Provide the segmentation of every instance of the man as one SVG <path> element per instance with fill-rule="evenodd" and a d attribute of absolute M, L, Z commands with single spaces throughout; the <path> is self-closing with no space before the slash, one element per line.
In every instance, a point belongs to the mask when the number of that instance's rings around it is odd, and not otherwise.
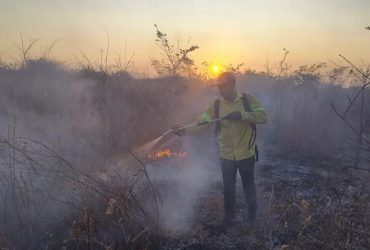
<path fill-rule="evenodd" d="M 254 177 L 255 155 L 256 157 L 255 134 L 256 136 L 255 124 L 266 124 L 268 119 L 264 108 L 258 100 L 254 96 L 247 94 L 243 94 L 236 90 L 236 80 L 234 75 L 229 72 L 224 72 L 217 78 L 217 85 L 221 98 L 210 105 L 207 111 L 202 114 L 198 119 L 199 122 L 212 121 L 210 120 L 219 118 L 223 119 L 216 125 L 216 131 L 218 135 L 218 140 L 221 162 L 224 190 L 224 213 L 223 226 L 229 226 L 233 224 L 235 216 L 235 205 L 236 175 L 238 170 L 241 177 L 244 192 L 248 207 L 248 214 L 247 221 L 252 223 L 256 220 L 257 204 L 257 198 Z M 199 131 L 199 129 L 188 129 L 174 130 L 176 135 L 192 134 Z"/>

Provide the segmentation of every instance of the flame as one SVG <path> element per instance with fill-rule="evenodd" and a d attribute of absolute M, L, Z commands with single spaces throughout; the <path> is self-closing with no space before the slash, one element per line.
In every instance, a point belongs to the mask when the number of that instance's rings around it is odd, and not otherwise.
<path fill-rule="evenodd" d="M 155 160 L 167 158 L 176 157 L 185 157 L 187 156 L 187 152 L 181 151 L 183 152 L 174 152 L 169 149 L 164 149 L 147 155 L 147 159 L 151 160 Z"/>

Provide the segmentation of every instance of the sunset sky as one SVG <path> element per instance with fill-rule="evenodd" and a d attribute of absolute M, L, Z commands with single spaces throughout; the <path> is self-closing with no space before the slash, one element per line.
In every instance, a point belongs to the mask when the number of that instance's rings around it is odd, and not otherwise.
<path fill-rule="evenodd" d="M 36 44 L 35 53 L 54 41 L 58 40 L 53 52 L 54 57 L 74 65 L 82 52 L 93 60 L 98 60 L 101 48 L 105 48 L 107 43 L 106 33 L 109 32 L 112 61 L 120 52 L 123 56 L 126 41 L 128 55 L 135 51 L 134 61 L 136 69 L 146 71 L 150 66 L 150 59 L 159 55 L 158 47 L 155 43 L 155 33 L 154 22 L 175 43 L 180 42 L 180 47 L 198 43 L 200 48 L 194 55 L 195 61 L 199 64 L 204 61 L 209 61 L 224 64 L 244 62 L 249 67 L 263 70 L 267 57 L 272 65 L 281 59 L 283 47 L 290 51 L 289 62 L 294 65 L 333 61 L 342 62 L 337 56 L 339 52 L 356 61 L 364 60 L 370 64 L 370 31 L 363 29 L 370 24 L 370 0 L 364 0 L 254 0 L 189 0 L 183 1 L 165 0 L 16 0 L 0 0 L 0 54 L 3 60 L 13 60 L 18 57 L 14 44 L 19 43 L 20 32 L 26 40 L 39 37 L 40 42 Z"/>

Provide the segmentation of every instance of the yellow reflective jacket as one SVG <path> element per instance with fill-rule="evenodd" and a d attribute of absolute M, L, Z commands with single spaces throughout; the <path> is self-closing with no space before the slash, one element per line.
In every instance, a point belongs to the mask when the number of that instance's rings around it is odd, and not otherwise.
<path fill-rule="evenodd" d="M 252 129 L 251 124 L 263 124 L 267 123 L 268 119 L 265 109 L 259 101 L 254 96 L 247 94 L 247 97 L 251 112 L 246 112 L 243 105 L 242 97 L 242 93 L 237 92 L 237 96 L 234 101 L 230 102 L 222 98 L 220 99 L 219 114 L 221 118 L 233 112 L 238 111 L 241 113 L 242 117 L 241 121 L 236 121 L 222 120 L 220 123 L 220 132 L 218 135 L 218 141 L 220 154 L 221 158 L 232 160 L 240 160 L 252 157 L 255 155 L 255 145 L 249 145 L 252 134 Z M 200 122 L 209 121 L 215 118 L 215 102 L 212 102 L 206 112 L 200 115 L 197 120 Z M 185 134 L 192 134 L 200 131 L 209 126 L 208 124 L 199 128 L 189 128 L 185 130 Z"/>

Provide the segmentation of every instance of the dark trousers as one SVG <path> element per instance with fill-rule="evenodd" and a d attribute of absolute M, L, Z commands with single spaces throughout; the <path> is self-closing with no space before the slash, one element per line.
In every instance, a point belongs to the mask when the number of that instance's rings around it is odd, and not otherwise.
<path fill-rule="evenodd" d="M 244 159 L 239 161 L 231 160 L 221 159 L 221 164 L 223 177 L 224 193 L 224 205 L 225 217 L 232 220 L 235 216 L 235 204 L 236 182 L 236 175 L 238 170 L 241 177 L 244 193 L 246 200 L 247 200 L 249 216 L 253 217 L 256 215 L 257 207 L 257 199 L 254 176 L 255 157 Z"/>

